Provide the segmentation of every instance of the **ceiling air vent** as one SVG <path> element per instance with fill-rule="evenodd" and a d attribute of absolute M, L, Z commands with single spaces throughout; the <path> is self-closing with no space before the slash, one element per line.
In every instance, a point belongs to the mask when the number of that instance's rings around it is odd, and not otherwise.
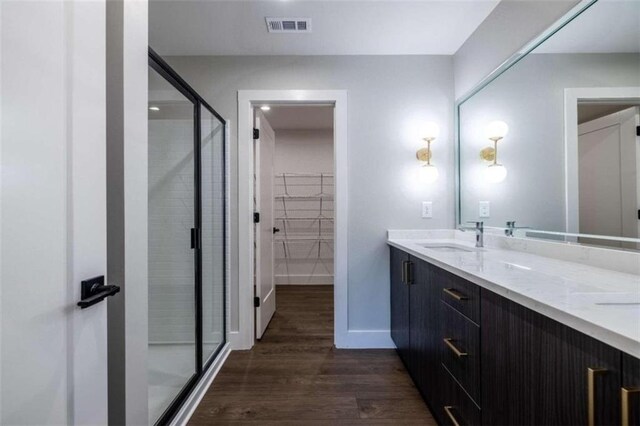
<path fill-rule="evenodd" d="M 266 17 L 266 21 L 268 32 L 273 33 L 307 33 L 311 32 L 311 18 L 272 18 Z"/>

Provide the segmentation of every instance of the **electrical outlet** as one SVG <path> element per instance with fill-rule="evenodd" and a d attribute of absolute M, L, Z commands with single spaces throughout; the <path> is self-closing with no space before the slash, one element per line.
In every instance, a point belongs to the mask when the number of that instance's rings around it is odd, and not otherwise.
<path fill-rule="evenodd" d="M 430 201 L 423 201 L 422 204 L 422 218 L 431 218 L 433 217 L 432 202 Z"/>
<path fill-rule="evenodd" d="M 479 217 L 482 218 L 489 218 L 490 216 L 490 202 L 488 201 L 480 201 L 479 204 Z"/>

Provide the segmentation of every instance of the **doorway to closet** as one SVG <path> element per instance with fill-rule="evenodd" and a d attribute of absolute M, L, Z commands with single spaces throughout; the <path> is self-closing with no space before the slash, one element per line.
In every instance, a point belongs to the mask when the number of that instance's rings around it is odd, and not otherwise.
<path fill-rule="evenodd" d="M 333 334 L 334 234 L 334 106 L 313 104 L 281 105 L 262 104 L 254 107 L 254 242 L 255 337 L 260 340 L 271 328 L 274 334 L 283 326 L 300 333 L 312 331 Z M 289 318 L 289 307 L 301 300 L 327 305 L 314 314 L 313 318 Z M 279 302 L 283 307 L 282 313 L 278 311 Z M 274 315 L 279 319 L 272 322 Z"/>

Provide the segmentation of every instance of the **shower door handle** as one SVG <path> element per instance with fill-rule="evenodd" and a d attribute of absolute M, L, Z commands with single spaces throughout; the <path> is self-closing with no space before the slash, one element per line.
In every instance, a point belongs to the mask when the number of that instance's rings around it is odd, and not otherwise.
<path fill-rule="evenodd" d="M 201 248 L 200 239 L 200 230 L 197 228 L 191 228 L 191 249 L 199 249 Z"/>

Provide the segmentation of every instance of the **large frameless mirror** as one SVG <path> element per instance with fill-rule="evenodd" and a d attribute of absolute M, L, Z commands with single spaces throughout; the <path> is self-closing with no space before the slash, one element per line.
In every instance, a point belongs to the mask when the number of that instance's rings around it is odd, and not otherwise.
<path fill-rule="evenodd" d="M 603 246 L 633 249 L 640 248 L 640 140 L 638 129 L 640 118 L 640 1 L 600 0 L 580 7 L 540 37 L 457 105 L 459 170 L 459 222 L 482 220 L 486 226 L 504 228 L 509 220 L 529 228 L 528 234 Z"/>

